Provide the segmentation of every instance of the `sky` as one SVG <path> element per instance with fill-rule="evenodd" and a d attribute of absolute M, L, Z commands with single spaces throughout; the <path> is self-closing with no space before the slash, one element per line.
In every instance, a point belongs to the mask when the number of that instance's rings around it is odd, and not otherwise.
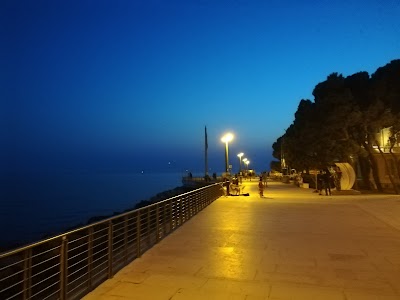
<path fill-rule="evenodd" d="M 251 162 L 249 166 L 257 171 L 268 170 L 272 155 L 272 145 L 293 122 L 294 114 L 301 99 L 312 99 L 312 89 L 334 71 L 347 76 L 360 71 L 372 72 L 400 56 L 400 0 L 293 1 L 189 0 L 97 1 L 31 1 L 7 0 L 0 3 L 1 35 L 1 63 L 0 146 L 1 170 L 6 172 L 82 170 L 135 172 L 146 170 L 204 172 L 204 130 L 207 125 L 209 166 L 211 172 L 222 172 L 225 166 L 223 136 L 227 132 L 232 132 L 236 138 L 229 144 L 229 161 L 234 171 L 238 169 L 239 160 L 236 155 L 242 151 Z"/>

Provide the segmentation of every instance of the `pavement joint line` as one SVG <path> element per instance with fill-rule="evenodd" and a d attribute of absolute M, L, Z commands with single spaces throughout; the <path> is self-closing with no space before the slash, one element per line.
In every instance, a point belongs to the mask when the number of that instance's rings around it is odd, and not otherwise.
<path fill-rule="evenodd" d="M 395 230 L 395 231 L 400 232 L 400 228 L 397 228 L 386 221 L 378 217 L 367 210 L 360 205 L 357 205 L 362 211 L 371 217 L 379 221 L 380 222 L 384 223 L 385 225 Z"/>

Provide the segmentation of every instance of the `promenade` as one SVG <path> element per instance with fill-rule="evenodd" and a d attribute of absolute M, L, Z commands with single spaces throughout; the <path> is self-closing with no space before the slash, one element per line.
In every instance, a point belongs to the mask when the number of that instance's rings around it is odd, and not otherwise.
<path fill-rule="evenodd" d="M 111 279 L 103 283 L 82 299 L 89 300 L 145 299 L 152 300 L 209 300 L 304 299 L 339 300 L 400 299 L 400 195 L 349 195 L 321 196 L 311 190 L 275 182 L 269 182 L 263 199 L 258 196 L 257 181 L 246 181 L 244 192 L 249 192 L 251 196 L 235 196 L 221 197 L 151 249 L 120 271 Z"/>

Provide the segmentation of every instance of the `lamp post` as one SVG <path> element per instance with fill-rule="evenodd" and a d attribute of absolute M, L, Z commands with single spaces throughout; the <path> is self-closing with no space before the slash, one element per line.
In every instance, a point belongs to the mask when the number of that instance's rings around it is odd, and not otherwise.
<path fill-rule="evenodd" d="M 242 159 L 241 159 L 244 154 L 245 153 L 240 153 L 237 155 L 239 158 L 239 174 L 241 171 L 242 163 Z"/>
<path fill-rule="evenodd" d="M 251 161 L 247 160 L 245 162 L 247 166 L 247 173 L 248 171 L 248 166 L 250 162 Z"/>
<path fill-rule="evenodd" d="M 245 165 L 247 163 L 245 162 L 249 160 L 247 158 L 243 158 L 242 160 Z M 247 175 L 247 170 L 246 172 L 246 177 Z M 245 167 L 245 169 L 246 169 L 246 168 Z"/>
<path fill-rule="evenodd" d="M 228 143 L 233 140 L 233 135 L 230 133 L 226 133 L 221 139 L 221 141 L 225 143 L 225 162 L 226 172 L 229 173 L 229 169 L 228 152 Z"/>

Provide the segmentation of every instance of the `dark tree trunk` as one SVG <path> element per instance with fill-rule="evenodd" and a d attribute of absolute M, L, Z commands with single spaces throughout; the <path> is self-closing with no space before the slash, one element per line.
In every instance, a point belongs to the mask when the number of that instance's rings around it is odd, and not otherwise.
<path fill-rule="evenodd" d="M 400 185 L 398 184 L 400 181 L 400 167 L 399 163 L 398 156 L 396 156 L 393 152 L 393 146 L 391 146 L 390 149 L 390 153 L 392 157 L 395 164 L 395 168 L 396 172 L 395 176 L 396 180 L 397 187 L 399 187 Z"/>
<path fill-rule="evenodd" d="M 383 189 L 380 181 L 377 163 L 376 159 L 374 155 L 374 151 L 371 145 L 371 144 L 364 142 L 364 149 L 367 151 L 369 160 L 371 165 L 372 173 L 375 184 L 378 191 L 378 192 L 382 193 L 383 191 Z"/>
<path fill-rule="evenodd" d="M 357 179 L 358 177 L 357 163 L 352 157 L 348 162 L 352 167 L 355 173 L 355 180 L 354 184 L 352 188 L 356 190 L 359 190 L 358 181 Z"/>
<path fill-rule="evenodd" d="M 358 157 L 358 161 L 360 168 L 361 175 L 363 183 L 363 184 L 368 190 L 372 190 L 371 182 L 369 178 L 369 176 L 371 169 L 369 160 L 364 157 L 360 155 Z"/>

